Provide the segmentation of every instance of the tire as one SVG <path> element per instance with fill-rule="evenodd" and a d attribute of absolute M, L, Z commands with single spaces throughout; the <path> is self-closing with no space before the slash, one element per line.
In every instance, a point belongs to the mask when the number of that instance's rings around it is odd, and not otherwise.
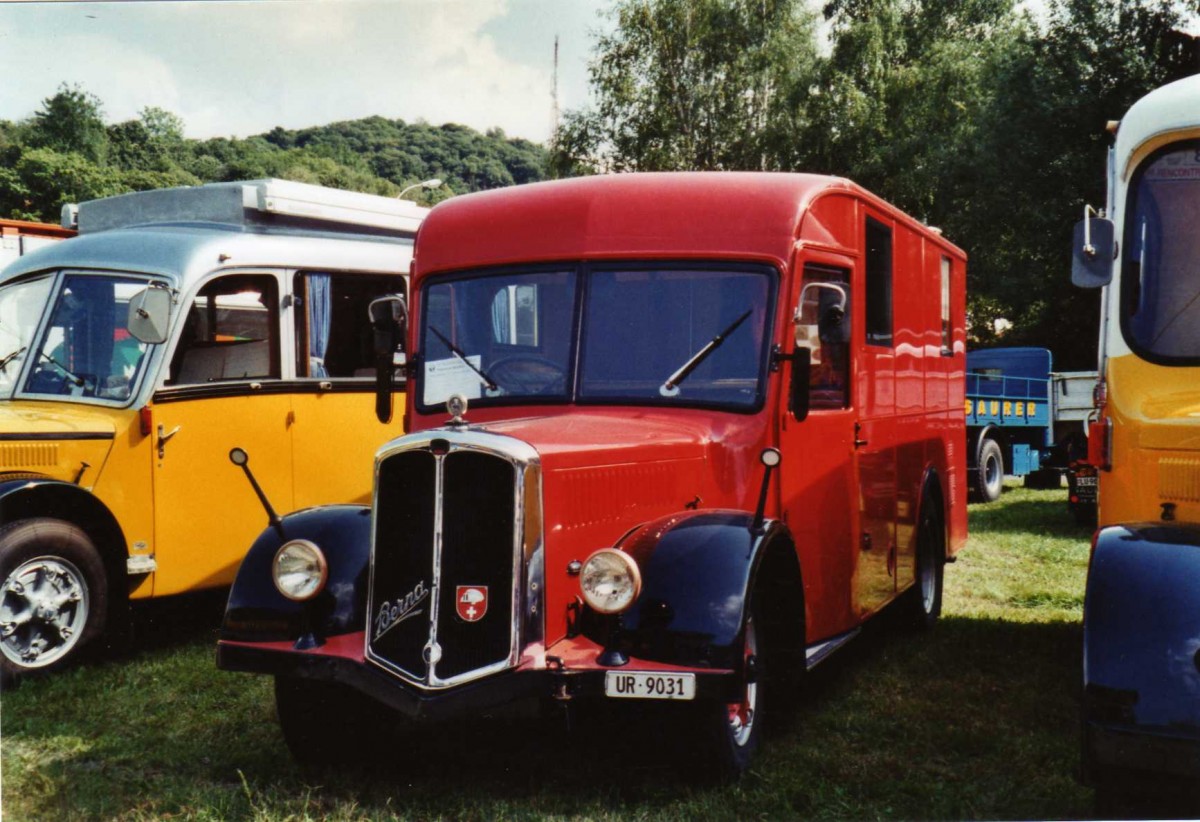
<path fill-rule="evenodd" d="M 718 781 L 731 781 L 740 778 L 748 769 L 762 737 L 764 697 L 766 693 L 766 657 L 755 615 L 752 611 L 743 626 L 743 675 L 739 702 L 719 703 L 707 708 L 700 724 L 706 737 L 706 749 L 709 755 L 709 769 Z"/>
<path fill-rule="evenodd" d="M 7 683 L 24 674 L 52 672 L 75 662 L 91 648 L 107 620 L 109 598 L 103 564 L 90 538 L 80 528 L 62 520 L 39 518 L 15 522 L 0 528 L 0 677 Z"/>
<path fill-rule="evenodd" d="M 940 500 L 935 494 L 925 493 L 918 519 L 915 582 L 908 595 L 908 612 L 912 622 L 918 629 L 925 630 L 932 628 L 940 616 L 942 608 L 945 555 L 945 529 L 943 508 Z"/>
<path fill-rule="evenodd" d="M 290 677 L 280 675 L 275 677 L 275 692 L 277 715 L 285 742 L 294 760 L 305 768 L 323 769 L 368 761 L 378 750 L 393 719 L 388 709 L 355 690 L 333 682 Z"/>
<path fill-rule="evenodd" d="M 998 443 L 990 438 L 984 438 L 980 446 L 975 477 L 975 491 L 981 502 L 993 502 L 999 499 L 1002 493 L 1004 476 L 1004 466 L 1002 452 Z"/>

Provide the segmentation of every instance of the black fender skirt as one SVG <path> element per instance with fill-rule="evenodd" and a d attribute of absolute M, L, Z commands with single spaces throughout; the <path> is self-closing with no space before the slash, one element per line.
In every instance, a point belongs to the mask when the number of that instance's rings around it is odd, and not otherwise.
<path fill-rule="evenodd" d="M 1140 771 L 1160 776 L 1200 778 L 1200 526 L 1152 523 L 1107 527 L 1097 534 L 1088 574 L 1084 620 L 1084 774 L 1092 781 L 1107 779 L 1110 774 Z"/>
<path fill-rule="evenodd" d="M 642 577 L 642 594 L 628 611 L 616 616 L 604 616 L 584 607 L 578 621 L 582 634 L 597 643 L 630 656 L 665 663 L 706 668 L 736 668 L 740 666 L 740 641 L 745 610 L 763 557 L 778 548 L 786 568 L 794 568 L 795 612 L 797 626 L 803 624 L 803 599 L 792 539 L 783 523 L 769 521 L 758 531 L 752 530 L 753 515 L 742 511 L 716 510 L 676 513 L 641 526 L 623 537 L 616 547 L 636 560 Z"/>
<path fill-rule="evenodd" d="M 278 529 L 270 526 L 260 534 L 244 559 L 232 586 L 221 631 L 221 639 L 242 642 L 265 642 L 296 640 L 321 642 L 329 637 L 362 630 L 365 623 L 370 541 L 370 508 L 366 506 L 332 505 L 304 510 L 285 516 Z M 272 575 L 272 563 L 279 548 L 287 541 L 305 539 L 318 546 L 327 558 L 329 576 L 323 590 L 310 601 L 298 602 L 287 599 L 275 587 Z"/>

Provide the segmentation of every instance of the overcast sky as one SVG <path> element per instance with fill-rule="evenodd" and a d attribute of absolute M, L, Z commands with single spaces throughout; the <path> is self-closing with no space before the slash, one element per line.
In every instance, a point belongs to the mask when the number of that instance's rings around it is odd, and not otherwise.
<path fill-rule="evenodd" d="M 31 116 L 62 83 L 78 84 L 101 99 L 107 122 L 133 119 L 144 106 L 158 106 L 182 116 L 188 137 L 250 136 L 278 126 L 297 128 L 374 115 L 435 124 L 457 122 L 482 130 L 498 126 L 510 135 L 545 142 L 552 126 L 553 38 L 560 36 L 559 97 L 561 109 L 578 108 L 587 103 L 587 70 L 593 32 L 608 25 L 599 13 L 607 0 L 205 0 L 198 2 L 123 2 L 0 3 L 0 119 L 19 120 Z"/>

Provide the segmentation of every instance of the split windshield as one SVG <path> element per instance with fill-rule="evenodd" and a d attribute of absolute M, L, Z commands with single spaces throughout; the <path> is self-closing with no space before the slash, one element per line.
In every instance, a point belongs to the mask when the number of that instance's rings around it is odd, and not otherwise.
<path fill-rule="evenodd" d="M 420 405 L 424 411 L 442 406 L 452 394 L 461 394 L 476 404 L 567 402 L 662 404 L 752 409 L 761 404 L 776 278 L 767 266 L 673 265 L 571 268 L 516 271 L 432 280 L 423 286 L 420 337 Z"/>
<path fill-rule="evenodd" d="M 124 404 L 129 402 L 152 347 L 132 337 L 126 327 L 130 297 L 147 287 L 148 281 L 114 276 L 49 274 L 0 286 L 0 398 L 10 398 L 16 393 L 76 399 L 82 398 Z M 36 335 L 48 311 L 49 321 Z"/>
<path fill-rule="evenodd" d="M 1189 141 L 1154 154 L 1137 172 L 1129 189 L 1129 207 L 1124 234 L 1122 286 L 1122 326 L 1131 347 L 1149 359 L 1162 362 L 1200 363 L 1200 230 L 1200 141 Z"/>

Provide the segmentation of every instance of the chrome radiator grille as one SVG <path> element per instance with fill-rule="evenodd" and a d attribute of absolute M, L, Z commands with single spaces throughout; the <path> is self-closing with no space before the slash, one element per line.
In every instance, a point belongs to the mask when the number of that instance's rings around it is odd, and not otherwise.
<path fill-rule="evenodd" d="M 540 623 L 539 584 L 530 586 L 531 574 L 540 573 L 540 470 L 533 450 L 518 441 L 477 432 L 454 431 L 438 437 L 414 435 L 386 449 L 377 462 L 367 645 L 367 657 L 390 671 L 426 688 L 447 687 L 516 665 L 522 640 L 531 641 Z"/>

